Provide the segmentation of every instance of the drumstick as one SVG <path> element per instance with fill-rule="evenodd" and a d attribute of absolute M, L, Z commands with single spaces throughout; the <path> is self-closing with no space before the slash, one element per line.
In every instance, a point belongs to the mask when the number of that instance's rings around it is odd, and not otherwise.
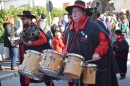
<path fill-rule="evenodd" d="M 86 61 L 87 62 L 85 63 L 90 62 L 94 60 L 90 60 Z"/>
<path fill-rule="evenodd" d="M 66 53 L 68 45 L 69 38 L 69 34 L 68 32 L 67 42 L 65 50 Z"/>

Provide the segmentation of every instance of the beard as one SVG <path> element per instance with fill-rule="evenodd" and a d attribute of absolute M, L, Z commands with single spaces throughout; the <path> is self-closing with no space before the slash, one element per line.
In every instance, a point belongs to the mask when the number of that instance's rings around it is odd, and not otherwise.
<path fill-rule="evenodd" d="M 29 27 L 29 24 L 23 24 L 23 28 Z"/>

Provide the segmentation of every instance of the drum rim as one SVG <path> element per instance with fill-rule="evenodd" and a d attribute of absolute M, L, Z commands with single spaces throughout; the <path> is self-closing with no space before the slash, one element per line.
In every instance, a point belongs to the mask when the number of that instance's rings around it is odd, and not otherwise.
<path fill-rule="evenodd" d="M 40 81 L 43 79 L 44 76 L 41 72 L 42 76 L 40 75 L 39 77 L 38 75 L 33 73 L 26 70 L 18 70 L 18 74 L 19 73 L 29 78 Z M 27 74 L 36 76 L 38 78 L 35 78 L 27 76 Z"/>
<path fill-rule="evenodd" d="M 39 71 L 46 75 L 52 76 L 57 75 L 58 75 L 58 72 L 55 70 L 53 70 L 49 68 L 43 67 L 39 67 L 38 70 Z M 52 71 L 56 74 L 52 75 L 54 74 L 51 75 L 43 72 L 43 70 L 47 70 Z"/>
<path fill-rule="evenodd" d="M 39 54 L 43 54 L 39 52 L 34 50 L 28 50 L 25 52 L 31 52 Z"/>
<path fill-rule="evenodd" d="M 47 51 L 52 52 L 59 54 L 63 56 L 63 54 L 54 50 L 50 49 L 46 49 L 42 51 L 43 53 Z"/>
<path fill-rule="evenodd" d="M 74 55 L 72 56 L 77 55 L 75 56 L 82 58 L 80 59 L 84 59 L 84 57 L 78 54 L 73 53 L 69 53 L 68 55 L 67 53 L 67 56 L 71 56 Z"/>
<path fill-rule="evenodd" d="M 85 66 L 94 67 L 98 67 L 97 66 L 96 64 L 88 63 L 88 64 L 83 65 Z"/>

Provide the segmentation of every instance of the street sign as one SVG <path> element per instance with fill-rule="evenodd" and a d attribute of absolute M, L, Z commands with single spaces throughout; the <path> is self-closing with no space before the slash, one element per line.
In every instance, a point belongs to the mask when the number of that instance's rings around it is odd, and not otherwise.
<path fill-rule="evenodd" d="M 49 1 L 51 0 L 47 1 L 46 6 L 46 8 L 48 12 L 52 12 L 53 8 L 53 5 L 51 1 Z"/>

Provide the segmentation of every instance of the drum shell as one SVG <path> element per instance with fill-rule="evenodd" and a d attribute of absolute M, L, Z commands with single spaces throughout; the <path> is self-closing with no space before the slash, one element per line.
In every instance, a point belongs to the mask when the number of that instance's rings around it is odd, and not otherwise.
<path fill-rule="evenodd" d="M 43 58 L 41 62 L 41 66 L 40 66 L 42 70 L 43 68 L 42 72 L 46 74 L 49 75 L 53 75 L 57 74 L 56 75 L 61 72 L 62 72 L 64 57 L 63 59 L 63 55 L 56 51 L 52 50 L 47 50 L 43 52 Z M 46 69 L 48 70 L 45 70 L 46 72 L 44 72 L 44 67 Z M 48 71 L 48 74 L 46 73 Z M 55 73 L 53 73 L 54 71 Z M 50 74 L 49 73 L 50 71 Z"/>
<path fill-rule="evenodd" d="M 83 75 L 83 83 L 86 84 L 95 84 L 96 76 L 96 65 L 91 64 L 93 65 L 91 65 L 90 63 L 90 66 L 86 65 L 82 68 L 84 68 Z"/>
<path fill-rule="evenodd" d="M 72 55 L 68 55 L 66 59 L 68 61 L 65 61 L 65 65 L 64 69 L 63 74 L 68 77 L 74 79 L 79 79 L 81 75 L 82 69 L 83 58 L 77 57 L 79 56 Z M 75 62 L 76 59 L 77 62 Z"/>
<path fill-rule="evenodd" d="M 35 75 L 40 78 L 43 77 L 43 74 L 38 71 L 39 66 L 39 62 L 43 61 L 42 60 L 42 56 L 41 53 L 38 52 L 33 50 L 29 50 L 25 52 L 27 53 L 25 54 L 24 55 L 24 59 L 22 63 L 19 67 L 19 71 L 18 69 L 19 73 L 20 73 L 25 76 L 31 78 L 30 75 L 31 73 L 32 77 L 34 75 L 35 77 Z M 28 71 L 29 74 L 27 74 Z M 27 73 L 24 73 L 25 72 Z"/>

